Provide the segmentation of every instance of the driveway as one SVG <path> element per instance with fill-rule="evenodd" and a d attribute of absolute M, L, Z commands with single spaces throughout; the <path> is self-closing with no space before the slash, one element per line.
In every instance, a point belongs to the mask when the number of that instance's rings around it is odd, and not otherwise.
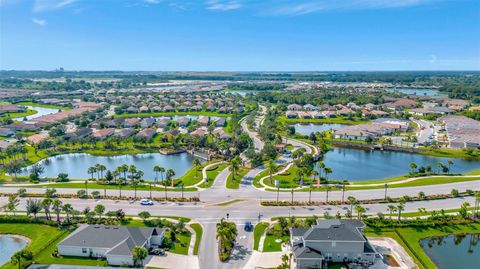
<path fill-rule="evenodd" d="M 177 269 L 178 268 L 192 269 L 196 269 L 200 268 L 197 256 L 189 256 L 176 254 L 167 252 L 165 256 L 148 256 L 146 263 L 146 267 L 165 268 Z"/>

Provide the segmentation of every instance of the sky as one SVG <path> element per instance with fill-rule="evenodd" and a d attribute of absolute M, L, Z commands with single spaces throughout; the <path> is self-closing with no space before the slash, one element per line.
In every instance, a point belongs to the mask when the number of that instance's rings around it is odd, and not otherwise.
<path fill-rule="evenodd" d="M 182 71 L 316 71 L 401 70 L 480 70 L 480 0 L 216 0 L 0 0 L 0 70 L 52 70 L 62 67 L 66 70 Z"/>

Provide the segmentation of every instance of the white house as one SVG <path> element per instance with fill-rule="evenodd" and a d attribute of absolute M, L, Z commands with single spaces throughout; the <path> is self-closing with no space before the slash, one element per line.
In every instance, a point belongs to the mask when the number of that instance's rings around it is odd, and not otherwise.
<path fill-rule="evenodd" d="M 59 254 L 65 256 L 89 257 L 94 258 L 106 258 L 109 265 L 121 266 L 126 265 L 133 266 L 133 258 L 131 252 L 135 246 L 141 246 L 148 249 L 152 247 L 161 245 L 165 234 L 165 229 L 152 227 L 134 227 L 118 226 L 96 225 L 82 225 L 57 245 Z"/>

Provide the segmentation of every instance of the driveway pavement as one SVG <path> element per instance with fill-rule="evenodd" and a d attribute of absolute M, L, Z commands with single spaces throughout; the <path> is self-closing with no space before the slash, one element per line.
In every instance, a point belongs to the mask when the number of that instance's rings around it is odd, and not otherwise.
<path fill-rule="evenodd" d="M 184 269 L 199 269 L 200 267 L 197 256 L 189 256 L 176 254 L 167 252 L 165 256 L 150 256 L 145 263 L 147 268 L 148 267 L 162 268 L 175 269 L 181 268 Z"/>

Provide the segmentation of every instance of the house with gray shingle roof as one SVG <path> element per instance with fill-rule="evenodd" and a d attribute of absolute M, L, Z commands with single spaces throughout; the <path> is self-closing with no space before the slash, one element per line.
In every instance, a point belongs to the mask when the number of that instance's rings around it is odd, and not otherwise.
<path fill-rule="evenodd" d="M 57 245 L 59 254 L 65 256 L 87 257 L 94 258 L 106 258 L 109 265 L 124 266 L 126 265 L 133 266 L 133 258 L 131 252 L 135 246 L 140 246 L 148 249 L 152 247 L 161 245 L 165 234 L 165 229 L 152 227 L 135 227 L 119 226 L 97 225 L 82 225 Z"/>
<path fill-rule="evenodd" d="M 327 268 L 329 262 L 340 262 L 357 263 L 368 266 L 373 264 L 378 260 L 384 259 L 370 244 L 367 238 L 362 234 L 366 224 L 360 221 L 354 220 L 326 219 L 322 220 L 318 219 L 316 225 L 309 228 L 292 228 L 290 231 L 290 237 L 293 254 L 297 265 L 296 269 L 311 268 Z"/>

